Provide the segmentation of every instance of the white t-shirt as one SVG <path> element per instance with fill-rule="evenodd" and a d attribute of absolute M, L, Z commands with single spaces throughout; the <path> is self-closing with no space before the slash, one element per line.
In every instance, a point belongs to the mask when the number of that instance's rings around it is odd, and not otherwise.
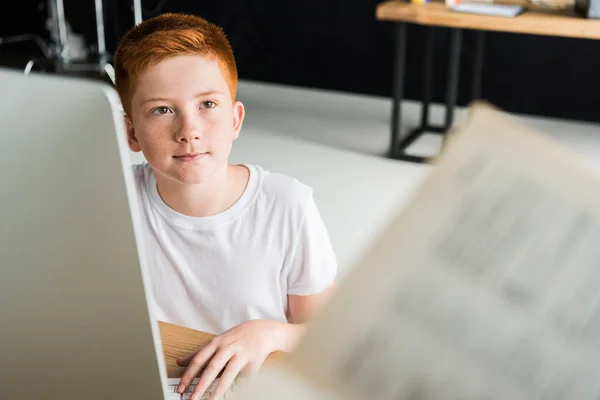
<path fill-rule="evenodd" d="M 248 185 L 239 200 L 231 207 L 218 215 L 206 217 L 189 217 L 174 211 L 160 198 L 152 168 L 145 163 L 133 167 L 138 191 L 147 259 L 150 271 L 157 319 L 212 333 L 218 334 L 248 320 L 257 319 L 287 321 L 287 295 L 309 295 L 321 292 L 334 282 L 337 270 L 337 263 L 326 228 L 314 202 L 311 188 L 283 174 L 270 173 L 257 166 L 246 165 L 250 172 Z"/>

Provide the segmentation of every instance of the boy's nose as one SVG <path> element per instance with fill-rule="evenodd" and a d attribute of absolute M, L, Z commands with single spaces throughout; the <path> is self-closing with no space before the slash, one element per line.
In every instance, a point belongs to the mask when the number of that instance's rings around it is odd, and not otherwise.
<path fill-rule="evenodd" d="M 182 131 L 181 134 L 177 135 L 177 141 L 181 143 L 190 143 L 195 140 L 199 140 L 200 138 L 200 136 L 196 134 L 196 135 L 187 133 Z"/>
<path fill-rule="evenodd" d="M 176 134 L 176 140 L 181 143 L 190 143 L 195 140 L 199 140 L 201 136 L 201 130 L 197 123 L 189 119 L 184 119 L 181 123 L 179 128 Z"/>

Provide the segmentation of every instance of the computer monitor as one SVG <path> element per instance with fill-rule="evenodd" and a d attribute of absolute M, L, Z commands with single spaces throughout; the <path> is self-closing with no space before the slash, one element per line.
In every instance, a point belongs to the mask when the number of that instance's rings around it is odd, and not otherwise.
<path fill-rule="evenodd" d="M 153 318 L 148 272 L 144 266 L 136 196 L 123 123 L 116 93 L 108 84 L 53 75 L 32 74 L 27 76 L 12 70 L 0 69 L 0 399 L 26 398 L 52 400 L 87 400 L 164 399 L 166 395 L 166 372 L 157 322 Z"/>

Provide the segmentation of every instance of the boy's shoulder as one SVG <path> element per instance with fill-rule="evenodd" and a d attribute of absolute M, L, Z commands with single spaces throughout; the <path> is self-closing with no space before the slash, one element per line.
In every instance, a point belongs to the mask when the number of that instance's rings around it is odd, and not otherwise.
<path fill-rule="evenodd" d="M 261 195 L 269 201 L 276 203 L 282 206 L 295 208 L 298 207 L 303 208 L 314 194 L 312 188 L 298 179 L 287 174 L 268 170 L 256 165 L 247 165 L 247 167 L 255 170 L 259 183 Z"/>

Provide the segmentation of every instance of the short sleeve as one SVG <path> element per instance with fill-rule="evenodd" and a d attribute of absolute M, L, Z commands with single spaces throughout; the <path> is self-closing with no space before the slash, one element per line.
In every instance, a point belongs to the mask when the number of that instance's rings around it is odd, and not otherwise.
<path fill-rule="evenodd" d="M 335 280 L 337 273 L 337 261 L 330 240 L 328 232 L 311 194 L 306 205 L 304 217 L 291 256 L 287 279 L 288 295 L 310 295 L 319 293 L 329 287 Z"/>

